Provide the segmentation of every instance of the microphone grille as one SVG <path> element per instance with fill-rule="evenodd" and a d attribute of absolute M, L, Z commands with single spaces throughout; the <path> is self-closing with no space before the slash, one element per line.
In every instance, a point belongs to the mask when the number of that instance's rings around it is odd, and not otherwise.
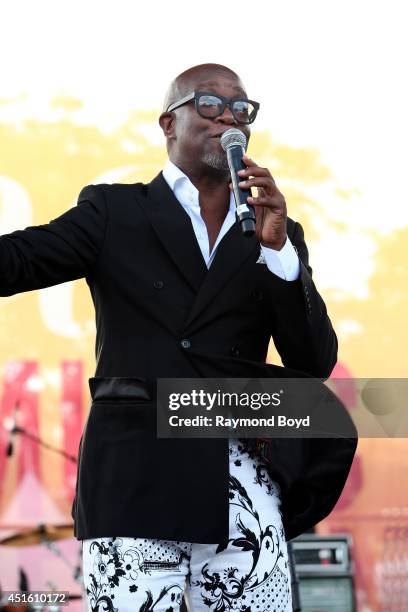
<path fill-rule="evenodd" d="M 222 148 L 226 151 L 232 147 L 239 146 L 246 150 L 247 140 L 245 135 L 239 129 L 235 128 L 231 128 L 222 134 L 220 141 Z"/>

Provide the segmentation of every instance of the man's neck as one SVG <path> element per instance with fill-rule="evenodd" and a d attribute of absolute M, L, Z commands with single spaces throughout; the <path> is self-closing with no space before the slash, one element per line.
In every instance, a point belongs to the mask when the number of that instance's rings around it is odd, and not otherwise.
<path fill-rule="evenodd" d="M 172 161 L 189 179 L 199 192 L 199 200 L 201 211 L 209 215 L 214 218 L 224 219 L 229 210 L 230 200 L 229 180 L 230 181 L 229 171 L 214 169 L 207 167 L 202 170 L 194 172 L 191 168 L 185 167 L 180 163 Z"/>
<path fill-rule="evenodd" d="M 195 172 L 191 169 L 173 161 L 189 179 L 199 192 L 200 214 L 206 225 L 209 239 L 209 251 L 211 252 L 230 207 L 229 171 L 212 169 L 207 166 L 201 170 Z"/>
<path fill-rule="evenodd" d="M 230 191 L 227 182 L 216 183 L 201 183 L 202 187 L 195 185 L 199 192 L 200 213 L 206 225 L 209 239 L 209 251 L 211 252 L 215 243 L 229 209 L 230 203 Z"/>

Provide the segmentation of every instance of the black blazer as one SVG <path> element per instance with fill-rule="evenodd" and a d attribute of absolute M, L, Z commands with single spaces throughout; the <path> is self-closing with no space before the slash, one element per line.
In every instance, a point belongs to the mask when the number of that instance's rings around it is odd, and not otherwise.
<path fill-rule="evenodd" d="M 301 262 L 300 279 L 291 282 L 280 279 L 257 261 L 261 249 L 255 237 L 243 238 L 236 223 L 224 236 L 209 271 L 204 263 L 190 220 L 160 173 L 150 184 L 123 184 L 86 186 L 79 196 L 78 205 L 47 224 L 19 230 L 0 238 L 0 293 L 5 296 L 86 277 L 96 311 L 96 373 L 90 381 L 92 403 L 80 446 L 76 497 L 72 508 L 77 539 L 112 536 L 141 537 L 207 543 L 223 542 L 228 535 L 228 441 L 224 439 L 156 439 L 155 387 L 157 378 L 213 376 L 250 377 L 282 376 L 282 368 L 264 364 L 271 335 L 286 367 L 326 379 L 336 362 L 337 341 L 323 301 L 315 287 L 301 225 L 288 218 L 287 234 L 297 249 Z M 297 535 L 326 516 L 337 501 L 349 472 L 356 446 L 356 439 L 336 440 L 273 440 L 274 465 L 271 469 L 282 490 L 282 511 L 287 540 Z"/>

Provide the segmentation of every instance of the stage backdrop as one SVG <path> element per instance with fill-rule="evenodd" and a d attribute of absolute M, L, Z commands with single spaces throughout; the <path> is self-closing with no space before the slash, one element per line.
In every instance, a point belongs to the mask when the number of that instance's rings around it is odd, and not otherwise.
<path fill-rule="evenodd" d="M 47 444 L 75 457 L 89 406 L 88 378 L 94 374 L 94 312 L 84 279 L 39 291 L 0 299 L 0 525 L 4 534 L 44 522 L 55 524 L 69 523 L 76 476 L 76 463 L 27 438 L 16 436 L 13 456 L 5 457 L 13 420 Z M 357 186 L 341 185 L 330 167 L 322 161 L 318 149 L 296 148 L 277 141 L 272 133 L 254 130 L 248 152 L 260 164 L 269 167 L 286 199 L 290 216 L 302 223 L 310 251 L 310 259 L 316 281 L 325 299 L 340 341 L 340 361 L 332 377 L 405 377 L 408 373 L 406 358 L 407 267 L 403 264 L 408 236 L 406 225 L 385 234 L 371 223 L 366 231 L 363 222 L 365 203 Z M 94 126 L 75 121 L 83 103 L 76 98 L 61 96 L 52 100 L 49 120 L 6 120 L 0 122 L 0 233 L 48 222 L 75 204 L 80 188 L 89 183 L 150 181 L 160 170 L 166 158 L 164 141 L 157 137 L 158 109 L 133 111 L 122 125 L 104 133 Z M 319 526 L 319 532 L 344 531 L 353 533 L 357 594 L 361 610 L 377 610 L 390 591 L 399 592 L 394 579 L 405 556 L 400 541 L 408 535 L 408 501 L 407 497 L 408 447 L 406 439 L 360 440 L 358 452 L 344 493 L 333 515 Z M 59 588 L 78 590 L 72 579 L 73 570 L 49 551 L 41 565 L 39 549 L 21 550 L 1 547 L 0 581 L 4 589 L 17 588 L 17 565 L 23 565 L 28 572 L 31 588 L 45 588 L 51 579 Z M 77 546 L 67 542 L 64 550 L 73 565 L 77 559 Z M 346 399 L 351 411 L 357 409 L 352 381 Z M 1 104 L 6 111 L 17 101 L 3 100 Z M 271 345 L 269 359 L 276 362 L 277 354 Z"/>

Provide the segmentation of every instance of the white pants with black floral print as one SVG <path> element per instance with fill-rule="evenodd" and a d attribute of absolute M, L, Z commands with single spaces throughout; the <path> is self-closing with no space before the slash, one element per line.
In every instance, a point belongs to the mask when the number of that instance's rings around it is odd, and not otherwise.
<path fill-rule="evenodd" d="M 230 464 L 229 493 L 230 501 L 228 546 L 124 537 L 87 539 L 83 541 L 83 568 L 88 610 L 98 612 L 108 611 L 127 612 L 162 612 L 179 611 L 184 591 L 190 612 L 226 612 L 232 610 L 242 612 L 290 612 L 292 608 L 287 550 L 279 507 L 280 502 L 278 485 L 271 480 L 262 461 L 239 440 L 229 440 Z"/>

